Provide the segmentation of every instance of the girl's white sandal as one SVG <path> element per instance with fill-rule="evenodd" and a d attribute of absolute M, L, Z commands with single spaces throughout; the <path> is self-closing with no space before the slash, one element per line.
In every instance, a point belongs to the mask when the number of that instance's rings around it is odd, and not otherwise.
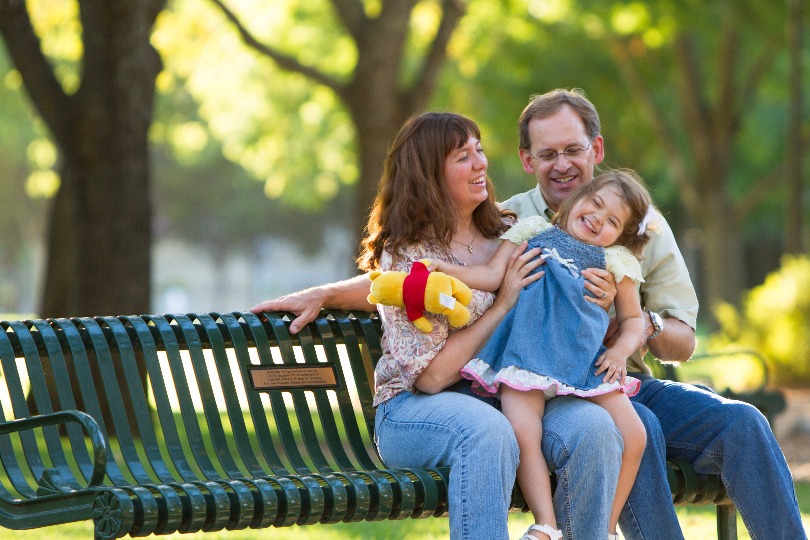
<path fill-rule="evenodd" d="M 528 528 L 526 532 L 519 540 L 537 540 L 537 538 L 528 534 L 528 533 L 532 531 L 541 532 L 547 534 L 550 538 L 550 540 L 562 540 L 563 536 L 561 530 L 555 529 L 550 526 L 546 524 L 542 525 L 534 524 Z"/>

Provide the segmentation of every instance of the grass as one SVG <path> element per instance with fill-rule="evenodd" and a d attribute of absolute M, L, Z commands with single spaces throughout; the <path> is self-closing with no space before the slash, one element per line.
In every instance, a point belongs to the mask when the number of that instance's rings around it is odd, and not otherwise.
<path fill-rule="evenodd" d="M 202 540 L 265 540 L 269 538 L 276 540 L 383 540 L 395 537 L 410 540 L 434 540 L 445 539 L 449 537 L 448 522 L 445 518 L 347 524 L 321 525 L 264 530 L 222 531 L 189 535 L 175 534 L 160 538 L 198 538 Z M 715 510 L 713 506 L 678 507 L 677 512 L 686 539 L 705 538 L 716 538 Z M 40 539 L 47 535 L 48 540 L 83 540 L 92 537 L 92 525 L 88 522 L 54 526 L 47 529 L 13 532 L 14 539 L 27 540 Z M 805 530 L 810 532 L 810 482 L 798 482 L 796 488 Z M 513 514 L 510 518 L 510 537 L 516 538 L 522 534 L 531 522 L 528 514 Z M 741 520 L 738 515 L 738 540 L 751 540 Z"/>

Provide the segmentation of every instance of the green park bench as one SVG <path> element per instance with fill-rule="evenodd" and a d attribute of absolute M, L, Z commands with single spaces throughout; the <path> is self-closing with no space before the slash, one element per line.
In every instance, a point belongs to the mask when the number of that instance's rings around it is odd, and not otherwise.
<path fill-rule="evenodd" d="M 9 529 L 27 529 L 93 519 L 96 539 L 299 525 L 420 518 L 446 515 L 449 469 L 389 469 L 381 462 L 373 443 L 373 363 L 381 355 L 379 319 L 375 316 L 326 311 L 294 337 L 288 333 L 288 314 L 223 313 L 3 321 L 0 336 L 0 462 L 0 525 Z M 697 474 L 688 463 L 669 462 L 668 477 L 675 505 L 717 505 L 718 538 L 736 538 L 736 513 L 718 476 Z M 514 491 L 513 510 L 526 510 L 518 490 Z"/>

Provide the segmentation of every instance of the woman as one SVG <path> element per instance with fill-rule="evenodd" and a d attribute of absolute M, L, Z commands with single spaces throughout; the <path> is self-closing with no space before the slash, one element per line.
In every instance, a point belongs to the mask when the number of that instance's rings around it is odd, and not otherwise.
<path fill-rule="evenodd" d="M 529 275 L 540 263 L 537 249 L 525 253 L 520 248 L 512 257 L 497 297 L 488 292 L 474 291 L 470 304 L 471 324 L 452 332 L 444 317 L 432 316 L 433 330 L 426 335 L 409 323 L 405 310 L 379 305 L 383 326 L 383 354 L 375 370 L 376 441 L 381 455 L 390 468 L 450 466 L 449 510 L 451 538 L 508 539 L 507 516 L 519 453 L 511 425 L 499 411 L 475 397 L 447 389 L 461 379 L 459 371 L 484 344 L 517 299 L 520 289 L 542 276 L 542 271 Z M 463 116 L 449 113 L 426 113 L 408 120 L 396 137 L 387 156 L 359 261 L 361 268 L 408 271 L 413 262 L 423 257 L 460 264 L 483 264 L 495 253 L 499 237 L 514 219 L 497 208 L 477 125 Z"/>

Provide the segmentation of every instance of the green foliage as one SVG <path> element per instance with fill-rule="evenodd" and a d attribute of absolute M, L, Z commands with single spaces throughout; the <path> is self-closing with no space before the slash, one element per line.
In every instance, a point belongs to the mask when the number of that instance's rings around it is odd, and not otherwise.
<path fill-rule="evenodd" d="M 355 153 L 354 130 L 350 119 L 332 91 L 313 83 L 303 76 L 286 72 L 244 45 L 234 29 L 211 2 L 180 1 L 172 4 L 159 20 L 154 41 L 165 63 L 160 93 L 170 93 L 182 88 L 197 106 L 199 118 L 207 125 L 212 137 L 218 141 L 226 158 L 244 169 L 253 178 L 263 183 L 265 195 L 295 207 L 310 210 L 321 209 L 342 190 L 356 182 L 358 175 Z M 345 80 L 357 61 L 353 42 L 342 31 L 328 2 L 264 2 L 249 0 L 228 0 L 228 4 L 258 39 L 339 80 Z"/>
<path fill-rule="evenodd" d="M 177 0 L 161 14 L 152 39 L 166 66 L 158 81 L 159 96 L 152 135 L 159 233 L 177 234 L 192 241 L 246 247 L 263 231 L 290 236 L 311 247 L 318 245 L 319 223 L 309 214 L 302 218 L 286 207 L 327 212 L 347 222 L 358 176 L 356 130 L 338 97 L 327 87 L 286 71 L 247 47 L 213 2 Z M 722 24 L 737 27 L 735 81 L 746 80 L 760 52 L 784 40 L 784 11 L 758 0 L 741 0 L 733 4 L 703 0 L 471 0 L 448 47 L 448 60 L 429 108 L 466 113 L 480 124 L 500 200 L 534 185 L 533 178 L 525 174 L 517 158 L 516 119 L 531 94 L 557 87 L 582 87 L 600 110 L 609 166 L 625 166 L 639 170 L 679 235 L 693 222 L 686 218 L 671 170 L 673 156 L 661 146 L 653 119 L 617 64 L 612 48 L 618 40 L 629 44 L 641 78 L 651 90 L 651 98 L 669 124 L 677 126 L 679 111 L 675 36 L 687 30 L 700 53 L 700 84 L 712 101 L 720 99 Z M 730 197 L 739 202 L 762 178 L 774 178 L 740 226 L 747 236 L 756 234 L 770 242 L 780 235 L 784 192 L 779 173 L 785 143 L 787 59 L 782 45 L 769 56 L 760 84 L 752 85 L 741 106 L 741 131 L 732 143 Z M 30 198 L 48 188 L 47 137 L 7 62 L 0 53 L 0 167 L 5 197 L 0 212 L 5 244 L 42 233 L 44 200 Z M 338 81 L 348 81 L 356 65 L 358 47 L 344 29 L 329 0 L 225 0 L 228 5 L 259 40 Z M 81 68 L 81 27 L 75 0 L 29 0 L 35 27 L 60 81 L 69 93 L 75 91 Z M 420 0 L 412 16 L 407 53 L 401 61 L 401 80 L 413 80 L 436 28 L 440 1 Z M 383 9 L 380 0 L 363 0 L 364 11 L 372 17 Z M 688 137 L 681 132 L 677 138 L 680 151 L 688 145 Z M 9 260 L 7 249 L 0 244 L 0 259 Z M 777 264 L 767 261 L 760 275 Z"/>
<path fill-rule="evenodd" d="M 780 269 L 768 275 L 764 283 L 748 292 L 743 299 L 741 310 L 726 303 L 716 307 L 715 314 L 721 329 L 710 337 L 710 349 L 735 344 L 759 350 L 770 360 L 771 381 L 780 386 L 795 387 L 810 385 L 810 289 L 807 285 L 810 280 L 810 256 L 784 256 Z"/>
<path fill-rule="evenodd" d="M 29 270 L 38 248 L 37 242 L 45 232 L 47 202 L 47 196 L 56 176 L 51 169 L 56 158 L 44 127 L 30 106 L 26 96 L 22 91 L 22 81 L 19 73 L 11 67 L 5 55 L 0 54 L 0 160 L 0 229 L 3 233 L 0 237 L 0 310 L 30 312 L 35 309 L 37 275 Z"/>
<path fill-rule="evenodd" d="M 153 186 L 156 215 L 156 231 L 158 235 L 182 239 L 222 258 L 236 252 L 254 252 L 267 237 L 287 238 L 305 253 L 314 253 L 322 247 L 322 235 L 327 226 L 326 221 L 339 222 L 345 220 L 350 193 L 342 192 L 332 201 L 329 213 L 306 213 L 275 198 L 268 197 L 266 185 L 254 180 L 245 169 L 223 157 L 224 150 L 219 140 L 212 135 L 208 125 L 196 113 L 196 104 L 184 88 L 177 88 L 172 92 L 159 95 L 155 120 L 150 134 L 155 181 Z"/>

